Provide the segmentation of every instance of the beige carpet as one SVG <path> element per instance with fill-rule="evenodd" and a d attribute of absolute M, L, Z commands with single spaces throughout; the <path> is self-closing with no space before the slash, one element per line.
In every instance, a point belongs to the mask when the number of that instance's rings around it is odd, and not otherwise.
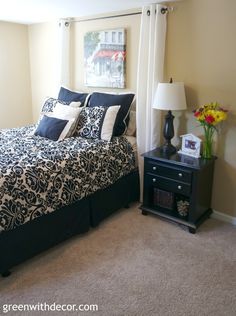
<path fill-rule="evenodd" d="M 236 316 L 236 228 L 229 224 L 212 219 L 207 220 L 199 229 L 196 235 L 189 234 L 184 228 L 174 224 L 166 222 L 154 216 L 142 216 L 137 204 L 127 210 L 122 210 L 102 223 L 98 228 L 92 229 L 84 235 L 76 237 L 16 267 L 9 278 L 0 278 L 0 315 L 3 304 L 24 304 L 51 303 L 70 304 L 98 304 L 99 312 L 12 312 L 5 315 L 76 315 L 127 316 L 131 315 L 150 316 L 154 315 L 161 316 L 212 316 Z"/>

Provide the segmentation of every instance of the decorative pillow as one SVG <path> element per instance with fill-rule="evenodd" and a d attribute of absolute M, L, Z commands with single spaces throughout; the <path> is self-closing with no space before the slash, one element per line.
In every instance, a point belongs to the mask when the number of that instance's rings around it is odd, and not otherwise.
<path fill-rule="evenodd" d="M 65 120 L 57 118 L 44 115 L 39 124 L 35 132 L 34 131 L 34 135 L 44 137 L 55 141 L 65 139 L 70 129 L 72 124 L 74 123 L 74 119 L 70 120 Z"/>
<path fill-rule="evenodd" d="M 70 119 L 72 115 L 74 117 L 79 115 L 82 109 L 81 107 L 77 107 L 69 106 L 62 104 L 60 101 L 56 103 L 54 109 L 53 108 L 53 113 L 61 116 L 66 117 L 69 119 Z"/>
<path fill-rule="evenodd" d="M 70 105 L 72 107 L 80 107 L 81 103 L 82 102 L 67 102 L 61 101 L 57 99 L 53 98 L 49 97 L 51 98 L 47 98 L 41 109 L 41 114 L 47 113 L 49 112 L 53 112 L 53 110 L 57 103 L 59 103 L 65 105 Z"/>
<path fill-rule="evenodd" d="M 79 102 L 71 101 L 73 102 L 69 103 L 69 106 L 75 108 L 82 107 L 81 103 L 82 105 L 82 103 L 78 101 Z M 63 101 L 58 101 L 61 102 Z"/>
<path fill-rule="evenodd" d="M 113 135 L 114 124 L 119 110 L 121 106 L 101 107 L 92 107 L 91 108 L 87 107 L 83 108 L 80 114 L 79 119 L 77 130 L 77 135 L 85 138 L 100 139 L 110 141 Z"/>
<path fill-rule="evenodd" d="M 57 102 L 53 111 L 52 116 L 57 118 L 67 120 L 71 120 L 73 119 L 74 121 L 68 134 L 66 137 L 74 136 L 72 135 L 75 133 L 78 121 L 79 115 L 82 110 L 82 108 L 75 107 L 64 105 L 59 102 Z"/>
<path fill-rule="evenodd" d="M 81 102 L 81 106 L 83 106 L 88 95 L 88 93 L 72 91 L 63 87 L 61 87 L 59 92 L 58 99 L 61 101 L 65 102 L 69 102 L 69 103 L 74 101 L 79 102 L 77 101 Z"/>
<path fill-rule="evenodd" d="M 41 109 L 41 114 L 47 113 L 49 112 L 53 112 L 53 110 L 58 100 L 54 98 L 50 98 L 52 97 L 48 98 L 47 98 L 44 103 Z M 62 103 L 65 104 L 67 103 Z"/>
<path fill-rule="evenodd" d="M 122 135 L 126 131 L 129 119 L 129 111 L 135 95 L 131 93 L 117 94 L 102 93 L 98 92 L 93 92 L 95 93 L 92 93 L 88 101 L 88 105 L 89 107 L 100 106 L 105 106 L 120 105 L 120 109 L 117 115 L 117 116 L 114 129 L 114 136 L 118 136 Z"/>
<path fill-rule="evenodd" d="M 129 115 L 130 117 L 129 124 L 128 122 L 128 127 L 126 131 L 126 135 L 130 136 L 134 136 L 136 131 L 136 111 L 130 111 Z"/>

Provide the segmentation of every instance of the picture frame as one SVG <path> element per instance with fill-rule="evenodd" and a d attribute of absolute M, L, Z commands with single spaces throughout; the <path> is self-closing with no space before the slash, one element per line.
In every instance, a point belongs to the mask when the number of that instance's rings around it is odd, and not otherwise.
<path fill-rule="evenodd" d="M 118 88 L 122 89 L 126 87 L 126 32 L 125 28 L 119 28 L 115 29 L 108 29 L 96 31 L 92 31 L 85 33 L 84 38 L 84 82 L 85 86 L 96 87 Z"/>
<path fill-rule="evenodd" d="M 178 151 L 178 153 L 189 156 L 197 158 L 198 158 L 202 155 L 200 155 L 201 143 L 202 140 L 198 137 L 193 134 L 189 133 L 189 134 L 182 135 L 180 136 L 182 139 L 182 145 L 181 150 Z"/>

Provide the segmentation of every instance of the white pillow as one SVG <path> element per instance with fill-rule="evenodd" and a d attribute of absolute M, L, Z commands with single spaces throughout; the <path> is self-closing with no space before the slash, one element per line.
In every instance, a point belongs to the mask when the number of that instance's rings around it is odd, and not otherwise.
<path fill-rule="evenodd" d="M 59 103 L 60 104 L 69 106 L 74 107 L 79 107 L 81 106 L 81 102 L 67 102 L 61 101 L 57 99 L 51 97 L 47 97 L 45 100 L 41 109 L 41 114 L 43 115 L 49 112 L 53 112 L 54 109 L 56 105 L 57 104 Z"/>
<path fill-rule="evenodd" d="M 71 103 L 70 106 L 61 104 L 60 102 L 57 102 L 53 110 L 53 113 L 58 115 L 63 116 L 64 119 L 68 119 L 73 118 L 79 115 L 81 111 L 82 108 L 80 108 L 77 106 L 71 106 Z M 74 103 L 78 103 L 76 102 L 71 102 Z"/>
<path fill-rule="evenodd" d="M 62 104 L 58 102 L 54 108 L 52 114 L 52 116 L 60 119 L 69 120 L 74 120 L 68 133 L 67 137 L 69 137 L 73 135 L 76 129 L 76 127 L 78 120 L 79 115 L 82 109 L 82 108 L 65 105 Z"/>
<path fill-rule="evenodd" d="M 81 106 L 81 102 L 77 101 L 79 102 L 72 101 L 69 105 L 69 107 L 77 108 Z"/>
<path fill-rule="evenodd" d="M 126 133 L 126 135 L 130 136 L 134 136 L 136 131 L 136 111 L 130 111 L 130 117 L 127 130 Z"/>

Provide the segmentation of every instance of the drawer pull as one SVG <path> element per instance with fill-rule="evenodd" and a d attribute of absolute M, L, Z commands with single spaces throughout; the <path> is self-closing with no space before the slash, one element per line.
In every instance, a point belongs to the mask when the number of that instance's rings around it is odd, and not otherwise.
<path fill-rule="evenodd" d="M 181 173 L 178 174 L 179 177 L 183 177 L 183 174 Z"/>
<path fill-rule="evenodd" d="M 156 178 L 153 178 L 152 181 L 155 182 L 156 182 Z"/>
<path fill-rule="evenodd" d="M 180 185 L 178 185 L 178 189 L 181 190 L 182 188 L 182 186 Z"/>
<path fill-rule="evenodd" d="M 156 166 L 152 166 L 154 167 L 152 168 L 154 171 L 158 169 L 157 168 Z"/>

